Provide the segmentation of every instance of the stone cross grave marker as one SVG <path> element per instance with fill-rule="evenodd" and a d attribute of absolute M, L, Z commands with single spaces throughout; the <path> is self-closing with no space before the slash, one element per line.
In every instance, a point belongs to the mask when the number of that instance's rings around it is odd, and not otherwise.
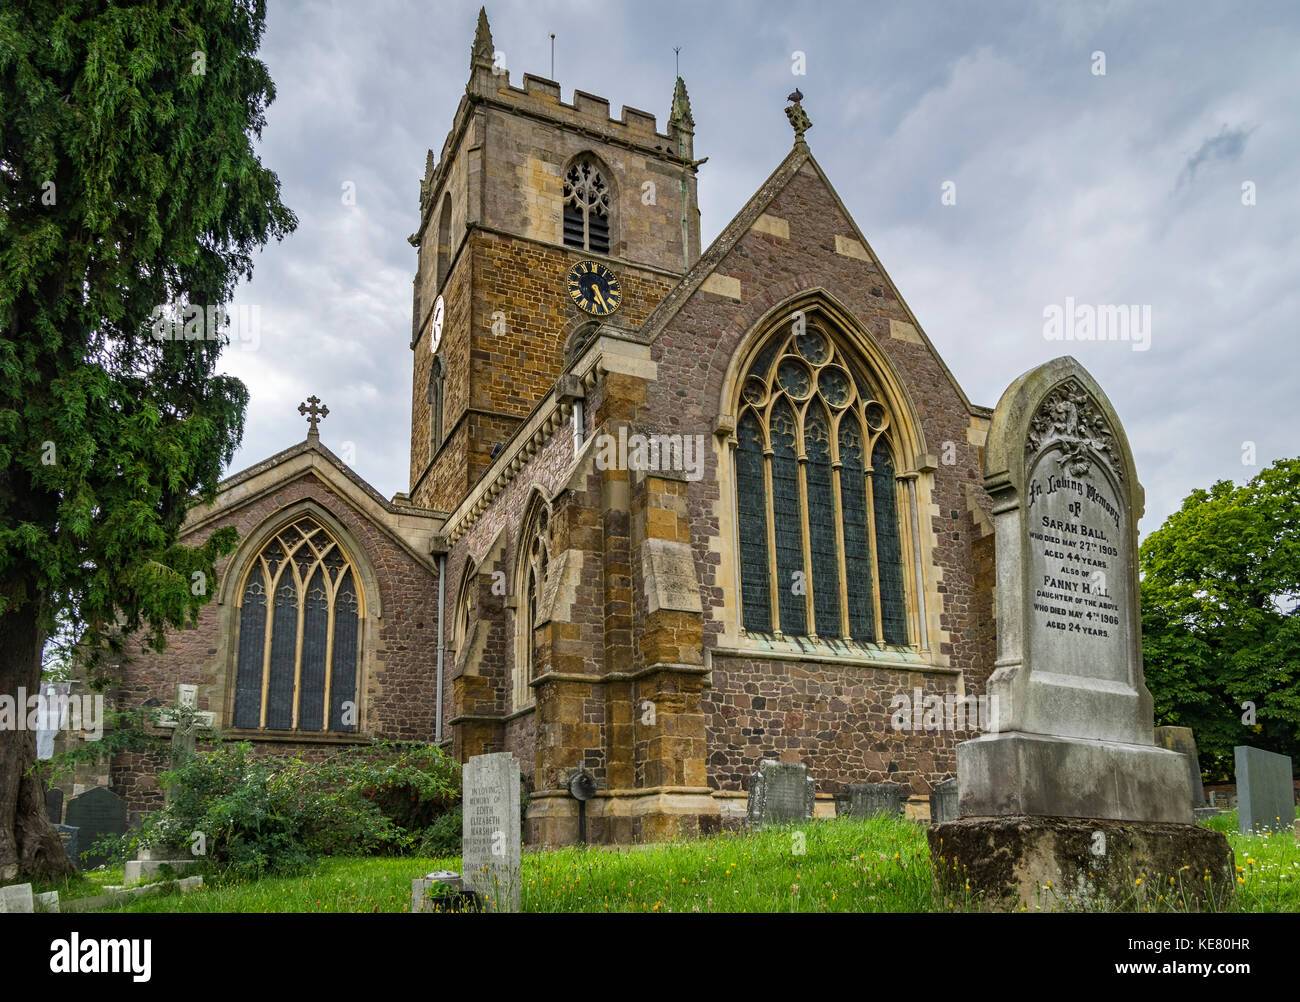
<path fill-rule="evenodd" d="M 1292 765 L 1290 757 L 1247 746 L 1235 746 L 1234 751 L 1237 790 L 1239 833 L 1283 832 L 1292 828 L 1295 817 L 1295 800 Z"/>
<path fill-rule="evenodd" d="M 462 769 L 462 866 L 464 887 L 478 893 L 491 912 L 518 912 L 521 907 L 521 854 L 520 767 L 512 754 L 503 752 L 471 757 Z"/>
<path fill-rule="evenodd" d="M 762 760 L 758 772 L 752 774 L 747 807 L 747 819 L 750 826 L 759 827 L 765 824 L 810 820 L 813 815 L 815 800 L 815 784 L 802 763 Z"/>
<path fill-rule="evenodd" d="M 107 834 L 123 834 L 127 828 L 127 811 L 125 801 L 105 787 L 97 787 L 67 801 L 65 809 L 65 821 L 68 826 L 79 828 L 78 843 L 83 852 L 93 847 L 100 838 Z M 85 857 L 84 865 L 88 870 L 107 862 L 105 857 L 96 854 Z"/>
<path fill-rule="evenodd" d="M 995 725 L 990 733 L 958 745 L 959 802 L 962 817 L 1021 815 L 1192 823 L 1192 802 L 1188 768 L 1183 756 L 1154 746 L 1152 701 L 1142 670 L 1136 526 L 1145 504 L 1126 435 L 1105 394 L 1078 361 L 1066 355 L 1024 374 L 1002 396 L 991 424 L 985 452 L 985 485 L 994 501 L 998 611 L 998 657 L 988 687 Z"/>

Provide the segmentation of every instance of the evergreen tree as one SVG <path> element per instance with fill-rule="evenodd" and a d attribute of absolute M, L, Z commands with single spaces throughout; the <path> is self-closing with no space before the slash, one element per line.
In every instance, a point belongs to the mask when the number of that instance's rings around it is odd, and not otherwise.
<path fill-rule="evenodd" d="M 196 549 L 176 544 L 186 510 L 197 500 L 210 498 L 241 437 L 247 393 L 240 381 L 215 372 L 224 341 L 206 322 L 251 272 L 253 251 L 293 230 L 297 218 L 280 202 L 279 181 L 253 151 L 275 88 L 256 55 L 266 19 L 261 0 L 156 0 L 112 4 L 96 0 L 16 0 L 0 11 L 0 695 L 38 692 L 43 644 L 57 621 L 76 623 L 86 648 L 100 651 L 138 630 L 148 646 L 162 647 L 165 630 L 190 621 L 212 593 L 214 561 L 233 546 L 232 533 L 218 533 Z M 33 730 L 0 728 L 0 880 L 64 874 L 69 868 L 31 768 L 36 755 Z M 203 308 L 203 323 L 190 324 L 189 339 L 172 340 L 156 309 Z"/>

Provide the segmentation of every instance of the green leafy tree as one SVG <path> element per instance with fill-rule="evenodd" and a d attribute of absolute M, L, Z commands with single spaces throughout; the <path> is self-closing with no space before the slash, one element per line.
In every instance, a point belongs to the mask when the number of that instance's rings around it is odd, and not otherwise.
<path fill-rule="evenodd" d="M 1145 676 L 1154 698 L 1157 723 L 1192 727 L 1195 733 L 1202 767 L 1216 779 L 1233 774 L 1232 747 L 1247 744 L 1300 758 L 1300 460 L 1281 459 L 1242 486 L 1220 480 L 1208 490 L 1197 489 L 1140 548 Z"/>
<path fill-rule="evenodd" d="M 153 0 L 113 3 L 84 0 L 20 0 L 0 6 L 0 695 L 37 692 L 43 646 L 58 622 L 72 624 L 84 652 L 121 648 L 124 637 L 139 631 L 145 644 L 160 650 L 166 631 L 193 619 L 215 584 L 214 561 L 234 545 L 233 533 L 219 532 L 200 548 L 177 546 L 178 530 L 195 498 L 209 500 L 241 437 L 247 393 L 240 381 L 215 372 L 227 336 L 204 328 L 199 340 L 171 340 L 155 309 L 218 308 L 229 301 L 239 279 L 251 275 L 253 251 L 293 230 L 297 218 L 280 202 L 279 181 L 253 151 L 275 88 L 256 54 L 266 19 L 261 0 Z M 68 868 L 56 834 L 44 814 L 32 730 L 0 729 L 0 879 L 62 876 Z"/>

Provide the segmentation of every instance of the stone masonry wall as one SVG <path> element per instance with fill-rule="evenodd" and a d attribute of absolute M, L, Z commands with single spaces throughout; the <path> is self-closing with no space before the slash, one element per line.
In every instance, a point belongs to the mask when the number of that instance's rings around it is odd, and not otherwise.
<path fill-rule="evenodd" d="M 335 515 L 364 551 L 356 558 L 369 561 L 379 582 L 382 618 L 375 617 L 375 596 L 367 595 L 367 630 L 374 630 L 374 660 L 363 665 L 362 720 L 367 735 L 392 739 L 432 740 L 437 623 L 436 576 L 381 530 L 312 475 L 304 475 L 181 540 L 191 544 L 199 543 L 222 525 L 235 525 L 242 541 L 282 508 L 310 498 Z M 232 706 L 225 687 L 233 684 L 234 658 L 224 665 L 219 655 L 231 645 L 222 643 L 222 631 L 233 631 L 235 602 L 233 594 L 228 607 L 219 606 L 215 598 L 204 607 L 194 628 L 171 632 L 167 649 L 161 655 L 144 652 L 137 647 L 123 669 L 117 696 L 121 710 L 128 710 L 152 700 L 165 705 L 175 700 L 177 684 L 198 684 L 198 709 L 207 711 Z M 114 765 L 114 783 L 124 782 L 136 763 L 142 765 L 123 793 L 133 811 L 158 806 L 151 765 L 124 755 Z M 309 752 L 324 755 L 342 739 L 325 737 L 302 740 L 259 740 L 254 743 L 277 753 Z M 229 566 L 233 554 L 217 564 L 218 576 Z M 218 719 L 218 726 L 228 728 L 229 719 Z"/>

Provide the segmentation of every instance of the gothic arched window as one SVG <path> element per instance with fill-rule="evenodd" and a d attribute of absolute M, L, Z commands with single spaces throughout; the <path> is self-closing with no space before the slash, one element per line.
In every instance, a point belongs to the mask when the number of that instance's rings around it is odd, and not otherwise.
<path fill-rule="evenodd" d="M 741 595 L 745 631 L 805 635 L 899 645 L 908 644 L 895 462 L 890 441 L 891 416 L 860 372 L 821 327 L 802 319 L 774 336 L 751 365 L 742 384 L 735 459 Z"/>
<path fill-rule="evenodd" d="M 441 207 L 437 231 L 435 288 L 440 288 L 446 281 L 449 269 L 451 253 L 451 197 L 448 193 L 444 198 Z"/>
<path fill-rule="evenodd" d="M 309 731 L 355 731 L 357 727 L 357 688 L 360 653 L 360 625 L 364 616 L 364 598 L 355 568 L 329 533 L 311 517 L 303 516 L 284 528 L 268 541 L 251 563 L 241 590 L 237 616 L 239 627 L 233 724 L 236 728 Z"/>
<path fill-rule="evenodd" d="M 474 617 L 477 601 L 477 596 L 474 590 L 474 581 L 476 570 L 472 561 L 467 561 L 457 599 L 454 613 L 452 639 L 457 661 L 462 661 L 466 654 L 465 645 L 468 640 Z"/>
<path fill-rule="evenodd" d="M 514 707 L 520 708 L 532 702 L 532 687 L 528 684 L 536 678 L 535 631 L 541 620 L 544 589 L 551 556 L 549 509 L 539 494 L 535 499 L 524 521 L 518 567 L 518 622 L 514 682 Z"/>
<path fill-rule="evenodd" d="M 445 371 L 442 354 L 434 355 L 431 367 L 428 389 L 428 401 L 430 409 L 429 422 L 429 458 L 431 462 L 442 444 L 443 436 L 444 377 Z"/>
<path fill-rule="evenodd" d="M 610 248 L 610 227 L 611 195 L 608 183 L 602 173 L 597 161 L 591 156 L 582 156 L 571 163 L 564 175 L 563 196 L 563 240 L 565 245 L 608 255 Z"/>

